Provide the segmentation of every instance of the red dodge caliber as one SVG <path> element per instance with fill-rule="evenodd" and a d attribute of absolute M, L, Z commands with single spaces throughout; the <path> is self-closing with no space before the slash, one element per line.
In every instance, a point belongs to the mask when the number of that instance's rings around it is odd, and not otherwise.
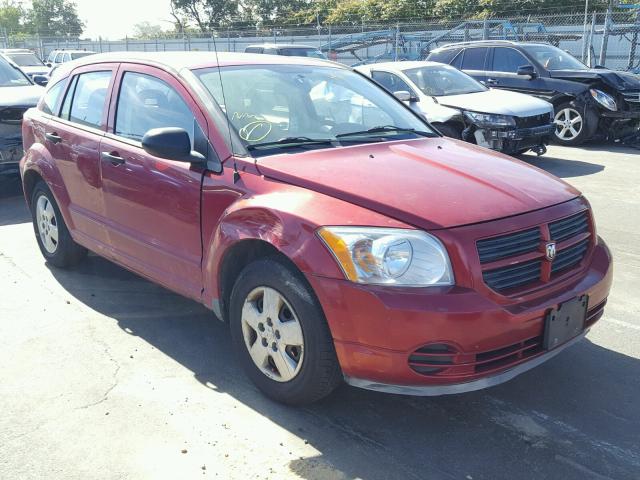
<path fill-rule="evenodd" d="M 92 251 L 174 291 L 203 303 L 228 324 L 242 367 L 263 392 L 282 402 L 297 404 L 314 401 L 330 393 L 343 379 L 351 385 L 379 391 L 417 395 L 437 395 L 470 391 L 498 384 L 542 363 L 581 339 L 602 314 L 612 280 L 611 254 L 597 234 L 589 204 L 572 186 L 544 172 L 494 152 L 442 137 L 394 97 L 351 69 L 322 60 L 261 55 L 200 53 L 124 54 L 94 55 L 60 67 L 36 109 L 27 111 L 23 124 L 24 150 L 21 172 L 39 246 L 47 262 L 60 268 L 74 265 Z"/>

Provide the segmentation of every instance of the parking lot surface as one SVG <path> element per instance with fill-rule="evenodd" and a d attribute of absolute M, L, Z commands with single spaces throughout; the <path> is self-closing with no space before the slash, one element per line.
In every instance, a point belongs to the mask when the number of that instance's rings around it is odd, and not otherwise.
<path fill-rule="evenodd" d="M 615 259 L 615 281 L 605 315 L 585 340 L 540 367 L 496 388 L 467 394 L 432 398 L 415 398 L 381 394 L 343 386 L 325 401 L 306 408 L 288 408 L 264 398 L 242 373 L 232 353 L 227 327 L 214 319 L 206 308 L 172 293 L 93 255 L 75 270 L 65 271 L 46 265 L 38 250 L 28 212 L 16 180 L 3 181 L 0 191 L 0 479 L 12 479 L 270 478 L 337 479 L 638 479 L 640 475 L 640 167 L 640 151 L 607 145 L 576 149 L 551 147 L 546 157 L 522 156 L 526 161 L 568 180 L 587 195 L 594 209 L 599 234 L 608 241 Z"/>

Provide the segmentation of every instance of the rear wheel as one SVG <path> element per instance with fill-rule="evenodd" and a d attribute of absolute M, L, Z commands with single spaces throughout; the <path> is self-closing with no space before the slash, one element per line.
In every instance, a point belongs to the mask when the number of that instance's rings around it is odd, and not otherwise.
<path fill-rule="evenodd" d="M 58 206 L 49 188 L 44 182 L 40 181 L 34 187 L 31 199 L 31 207 L 34 229 L 39 247 L 46 260 L 53 265 L 62 268 L 73 266 L 83 260 L 87 254 L 87 250 L 73 240 L 67 228 Z"/>
<path fill-rule="evenodd" d="M 289 404 L 307 404 L 318 400 L 329 394 L 340 383 L 341 374 L 329 329 L 318 301 L 302 275 L 284 261 L 272 257 L 254 262 L 247 266 L 239 276 L 231 294 L 230 307 L 230 322 L 234 346 L 245 371 L 252 381 L 268 396 L 278 401 Z"/>

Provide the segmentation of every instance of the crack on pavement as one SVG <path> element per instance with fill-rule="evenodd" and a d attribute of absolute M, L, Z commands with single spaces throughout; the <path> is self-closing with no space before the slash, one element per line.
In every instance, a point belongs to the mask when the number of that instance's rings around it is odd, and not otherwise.
<path fill-rule="evenodd" d="M 115 389 L 119 382 L 117 377 L 121 367 L 119 363 L 111 354 L 109 348 L 105 343 L 94 338 L 97 342 L 102 344 L 104 347 L 104 352 L 108 357 L 111 362 L 115 364 L 115 369 L 112 375 L 113 382 L 105 391 L 99 400 L 79 406 L 75 409 L 87 409 L 98 405 L 104 402 L 108 399 L 109 394 Z"/>

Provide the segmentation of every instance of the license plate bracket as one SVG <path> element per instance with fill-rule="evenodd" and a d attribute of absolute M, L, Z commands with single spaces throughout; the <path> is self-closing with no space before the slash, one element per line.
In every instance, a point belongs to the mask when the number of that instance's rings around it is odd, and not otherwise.
<path fill-rule="evenodd" d="M 584 329 L 588 305 L 588 295 L 583 295 L 558 305 L 559 306 L 548 311 L 545 318 L 543 349 L 550 350 L 579 335 Z"/>

